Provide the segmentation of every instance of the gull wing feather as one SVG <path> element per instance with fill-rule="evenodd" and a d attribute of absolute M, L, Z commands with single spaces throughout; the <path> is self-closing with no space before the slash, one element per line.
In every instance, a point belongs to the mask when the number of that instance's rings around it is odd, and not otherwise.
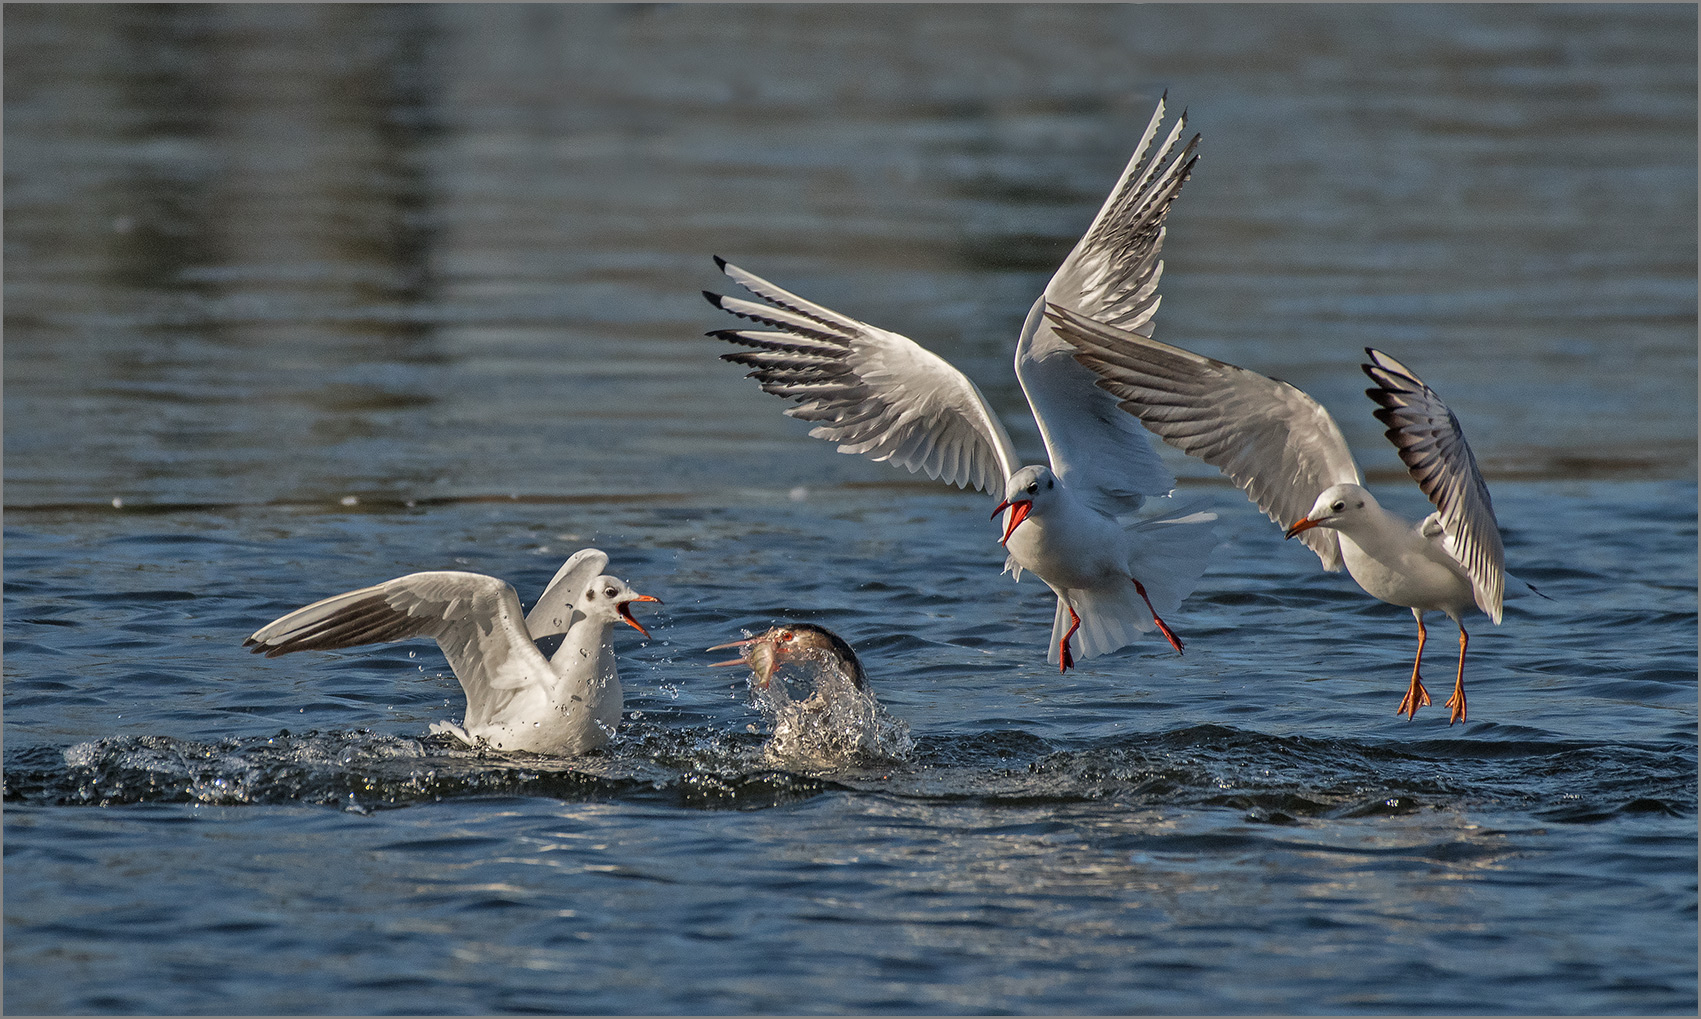
<path fill-rule="evenodd" d="M 1038 298 L 1024 325 L 1015 360 L 1017 374 L 1040 429 L 1053 471 L 1086 505 L 1112 516 L 1137 511 L 1148 496 L 1162 496 L 1174 488 L 1175 480 L 1137 419 L 1120 411 L 1117 398 L 1099 386 L 1097 374 L 1074 359 L 1075 349 L 1057 337 L 1044 315 L 1046 298 Z"/>
<path fill-rule="evenodd" d="M 517 690 L 553 678 L 547 662 L 524 627 L 519 599 L 512 586 L 497 578 L 460 571 L 433 571 L 413 574 L 321 600 L 283 616 L 247 637 L 243 645 L 271 657 L 303 650 L 336 649 L 428 636 L 435 638 L 466 694 L 468 719 L 486 717 L 493 704 Z"/>
<path fill-rule="evenodd" d="M 1443 531 L 1443 545 L 1471 578 L 1476 604 L 1498 624 L 1501 619 L 1505 582 L 1504 551 L 1490 496 L 1457 418 L 1433 390 L 1401 363 L 1376 349 L 1365 348 L 1371 362 L 1360 366 L 1376 385 L 1365 393 L 1381 407 L 1373 414 L 1388 427 L 1386 433 L 1409 472 L 1438 511 L 1434 516 Z"/>
<path fill-rule="evenodd" d="M 1197 133 L 1178 153 L 1175 149 L 1187 123 L 1184 113 L 1159 141 L 1167 97 L 1160 101 L 1124 171 L 1083 236 L 1048 283 L 1044 295 L 1031 309 L 1016 350 L 1015 369 L 1037 420 L 1054 472 L 1092 507 L 1112 515 L 1137 510 L 1146 497 L 1168 493 L 1175 481 L 1135 417 L 1118 412 L 1116 399 L 1097 385 L 1098 376 L 1075 360 L 1075 348 L 1057 336 L 1043 312 L 1048 301 L 1078 308 L 1099 319 L 1149 338 L 1160 299 L 1157 289 L 1164 265 L 1159 258 L 1165 234 L 1164 220 L 1197 161 Z"/>
<path fill-rule="evenodd" d="M 1277 524 L 1285 528 L 1308 513 L 1319 493 L 1337 483 L 1360 483 L 1362 478 L 1336 422 L 1315 400 L 1289 384 L 1093 320 L 1055 304 L 1045 312 L 1060 335 L 1078 349 L 1077 359 L 1099 377 L 1098 385 L 1122 401 L 1119 405 L 1172 445 L 1217 467 Z M 1333 529 L 1312 528 L 1299 536 L 1331 572 L 1343 568 L 1338 538 Z"/>
<path fill-rule="evenodd" d="M 605 572 L 609 559 L 606 553 L 593 548 L 584 548 L 573 554 L 556 573 L 525 620 L 527 629 L 534 640 L 566 632 L 584 613 L 574 608 L 574 603 L 593 579 Z"/>
<path fill-rule="evenodd" d="M 1049 301 L 1082 310 L 1098 320 L 1151 337 L 1150 321 L 1160 302 L 1156 290 L 1164 268 L 1160 256 L 1167 212 L 1195 167 L 1200 136 L 1196 133 L 1178 153 L 1175 149 L 1186 126 L 1185 111 L 1159 142 L 1168 94 L 1164 94 L 1122 174 L 1092 222 L 1048 284 L 1045 295 Z"/>
<path fill-rule="evenodd" d="M 717 257 L 717 265 L 733 280 L 761 299 L 761 303 L 703 292 L 717 308 L 772 328 L 760 330 L 718 330 L 707 335 L 754 349 L 722 355 L 723 360 L 747 366 L 764 391 L 796 402 L 786 414 L 815 424 L 809 435 L 838 443 L 838 451 L 892 462 L 933 479 L 1002 495 L 1004 483 L 1018 466 L 1010 437 L 978 388 L 953 365 L 902 335 L 877 328 L 805 300 Z"/>

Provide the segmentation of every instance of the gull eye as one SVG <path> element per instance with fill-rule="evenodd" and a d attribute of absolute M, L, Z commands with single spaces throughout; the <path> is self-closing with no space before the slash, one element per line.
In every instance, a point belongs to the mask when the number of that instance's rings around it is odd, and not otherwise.
<path fill-rule="evenodd" d="M 1032 482 L 1026 487 L 1026 491 L 1030 494 L 1036 493 L 1038 489 L 1038 482 Z"/>
<path fill-rule="evenodd" d="M 1333 512 L 1343 512 L 1347 506 L 1344 501 L 1338 501 L 1333 504 L 1332 509 Z"/>
<path fill-rule="evenodd" d="M 611 587 L 605 588 L 605 595 L 611 599 L 615 597 L 618 593 L 617 589 Z"/>

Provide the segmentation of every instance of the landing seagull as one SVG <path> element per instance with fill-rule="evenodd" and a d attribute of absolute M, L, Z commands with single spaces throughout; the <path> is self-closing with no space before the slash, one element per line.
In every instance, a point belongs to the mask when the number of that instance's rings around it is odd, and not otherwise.
<path fill-rule="evenodd" d="M 1396 713 L 1411 717 L 1431 700 L 1418 674 L 1427 634 L 1423 614 L 1441 610 L 1459 626 L 1459 656 L 1449 724 L 1467 719 L 1462 677 L 1468 637 L 1461 617 L 1476 608 L 1500 624 L 1507 577 L 1500 534 L 1489 494 L 1456 416 L 1415 373 L 1385 353 L 1366 347 L 1370 363 L 1360 366 L 1376 385 L 1366 391 L 1408 471 L 1437 510 L 1416 525 L 1381 507 L 1369 491 L 1336 422 L 1320 404 L 1293 386 L 1054 306 L 1045 313 L 1061 336 L 1079 349 L 1078 360 L 1100 376 L 1100 386 L 1121 400 L 1121 407 L 1172 445 L 1219 468 L 1291 538 L 1299 536 L 1330 572 L 1344 568 L 1367 593 L 1385 602 L 1410 608 L 1418 624 L 1418 649 L 1407 692 Z"/>
<path fill-rule="evenodd" d="M 560 568 L 529 615 L 523 613 L 514 587 L 498 578 L 462 571 L 419 572 L 327 598 L 281 617 L 248 637 L 243 645 L 271 657 L 302 650 L 343 648 L 427 636 L 435 638 L 462 687 L 467 703 L 463 724 L 433 722 L 429 731 L 451 735 L 471 746 L 482 741 L 499 750 L 570 756 L 606 744 L 618 723 L 624 700 L 612 648 L 611 626 L 620 621 L 650 635 L 630 614 L 631 603 L 659 601 L 635 592 L 620 578 L 603 574 L 609 557 L 597 549 L 582 549 Z M 546 659 L 534 641 L 557 634 L 566 634 L 554 656 Z"/>
<path fill-rule="evenodd" d="M 756 349 L 723 355 L 723 359 L 752 368 L 764 391 L 798 402 L 786 414 L 815 424 L 809 435 L 837 442 L 839 451 L 889 461 L 945 482 L 1001 494 L 1006 568 L 1017 580 L 1025 568 L 1041 578 L 1058 596 L 1047 660 L 1067 671 L 1077 660 L 1121 649 L 1155 627 L 1179 653 L 1184 644 L 1163 620 L 1195 588 L 1216 538 L 1208 525 L 1215 515 L 1198 513 L 1129 523 L 1123 519 L 1151 496 L 1167 495 L 1175 483 L 1143 429 L 1117 407 L 1041 314 L 1048 300 L 1063 300 L 1142 335 L 1150 334 L 1159 299 L 1164 218 L 1196 162 L 1197 134 L 1177 152 L 1186 114 L 1163 136 L 1164 102 L 1160 101 L 1135 153 L 1093 222 L 1030 309 L 1015 350 L 1015 370 L 1045 443 L 1049 464 L 1021 466 L 1006 430 L 978 388 L 954 366 L 907 338 L 824 308 L 716 257 L 720 270 L 763 302 L 704 292 L 714 306 L 772 330 L 720 329 L 709 336 Z"/>

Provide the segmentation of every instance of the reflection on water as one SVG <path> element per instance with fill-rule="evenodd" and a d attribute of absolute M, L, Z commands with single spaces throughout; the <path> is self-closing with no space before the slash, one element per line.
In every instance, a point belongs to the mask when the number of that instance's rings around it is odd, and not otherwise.
<path fill-rule="evenodd" d="M 1695 1009 L 1696 14 L 1693 7 L 1456 6 L 10 5 L 5 9 L 6 1009 L 13 1012 L 1472 1012 L 1680 1012 Z M 1473 632 L 1472 723 L 1391 717 L 1410 664 L 1409 617 L 1326 575 L 1200 463 L 1171 460 L 1227 538 L 1184 614 L 1188 655 L 1140 645 L 1060 676 L 1034 652 L 1052 614 L 1043 586 L 1008 583 L 987 503 L 830 450 L 717 361 L 714 254 L 934 348 L 980 383 L 1029 457 L 1041 447 L 1008 363 L 1022 315 L 1099 204 L 1163 90 L 1203 135 L 1202 162 L 1171 215 L 1158 337 L 1292 381 L 1332 408 L 1375 485 L 1422 506 L 1362 397 L 1362 347 L 1384 348 L 1424 375 L 1458 413 L 1493 486 L 1511 568 L 1555 597 Z M 566 552 L 593 542 L 664 600 L 652 641 L 620 650 L 628 716 L 607 751 L 571 761 L 470 752 L 426 735 L 460 695 L 428 643 L 259 662 L 241 637 L 313 597 L 425 568 L 470 568 L 538 591 Z M 743 677 L 708 672 L 703 651 L 755 619 L 827 622 L 862 654 L 902 752 L 844 762 L 777 760 Z"/>
<path fill-rule="evenodd" d="M 723 253 L 848 313 L 922 337 L 979 379 L 1026 447 L 1038 446 L 1007 361 L 1024 310 L 1091 214 L 1164 86 L 1204 135 L 1203 162 L 1173 214 L 1159 335 L 1294 382 L 1332 406 L 1373 472 L 1398 470 L 1352 381 L 1363 345 L 1393 350 L 1448 395 L 1491 476 L 1684 476 L 1694 473 L 1694 65 L 1678 10 L 1607 14 L 1414 8 L 1291 10 L 1281 19 L 1226 10 L 982 8 L 946 33 L 925 9 L 884 10 L 872 25 L 842 10 L 677 8 L 104 8 L 12 11 L 7 80 L 8 503 L 290 502 L 324 498 L 661 491 L 735 485 L 791 460 L 778 483 L 885 480 L 884 469 L 808 450 L 703 347 L 711 253 Z"/>

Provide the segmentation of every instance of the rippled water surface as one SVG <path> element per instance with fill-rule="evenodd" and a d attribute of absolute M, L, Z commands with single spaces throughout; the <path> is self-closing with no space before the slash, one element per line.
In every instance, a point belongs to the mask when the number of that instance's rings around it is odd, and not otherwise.
<path fill-rule="evenodd" d="M 5 1002 L 9 1013 L 515 1012 L 1695 1012 L 1696 1000 L 1696 17 L 1694 7 L 12 7 L 5 10 Z M 1201 164 L 1171 215 L 1159 337 L 1293 381 L 1332 407 L 1379 494 L 1413 516 L 1423 509 L 1362 397 L 1361 348 L 1383 347 L 1424 375 L 1459 413 L 1493 489 L 1511 569 L 1543 590 L 1472 626 L 1469 723 L 1449 728 L 1440 705 L 1395 719 L 1415 640 L 1409 612 L 1373 601 L 1280 534 L 1208 468 L 1177 458 L 1178 500 L 1218 510 L 1224 539 L 1197 593 L 1169 620 L 1189 643 L 1183 658 L 1155 639 L 1058 675 L 1043 662 L 1051 595 L 1003 576 L 989 501 L 831 451 L 716 357 L 713 253 L 933 347 L 977 378 L 1029 457 L 1041 448 L 1007 364 L 1022 314 L 1092 214 L 1164 89 L 1203 135 Z M 663 597 L 651 633 L 616 633 L 627 714 L 612 745 L 578 760 L 482 754 L 426 732 L 462 709 L 459 687 L 429 641 L 260 659 L 241 638 L 306 601 L 420 569 L 463 568 L 509 578 L 529 604 L 568 554 L 593 543 L 637 589 Z M 901 753 L 834 762 L 773 755 L 762 705 L 709 648 L 785 617 L 829 625 L 858 648 L 884 710 L 909 730 Z M 1427 657 L 1431 689 L 1445 689 L 1455 645 L 1444 621 Z"/>

